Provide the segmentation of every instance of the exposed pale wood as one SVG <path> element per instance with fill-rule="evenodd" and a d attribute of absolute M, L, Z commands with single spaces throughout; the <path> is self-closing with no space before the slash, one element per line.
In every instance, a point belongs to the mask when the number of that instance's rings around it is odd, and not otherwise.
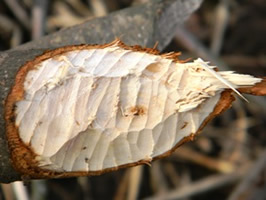
<path fill-rule="evenodd" d="M 12 153 L 12 159 L 18 171 L 33 178 L 46 177 L 43 172 L 36 173 L 36 170 L 47 170 L 60 173 L 64 176 L 73 174 L 84 175 L 78 172 L 101 173 L 105 170 L 114 169 L 127 165 L 142 162 L 149 162 L 173 149 L 186 138 L 192 137 L 199 132 L 208 117 L 212 115 L 225 89 L 230 89 L 237 92 L 236 88 L 243 86 L 251 86 L 260 81 L 261 79 L 246 75 L 237 74 L 229 71 L 221 72 L 216 72 L 206 63 L 200 59 L 185 63 L 178 61 L 175 54 L 164 54 L 160 55 L 152 49 L 142 49 L 135 47 L 128 47 L 118 40 L 108 44 L 95 46 L 88 45 L 64 47 L 46 53 L 23 66 L 17 74 L 16 83 L 7 98 L 5 118 L 7 122 L 7 134 Z"/>

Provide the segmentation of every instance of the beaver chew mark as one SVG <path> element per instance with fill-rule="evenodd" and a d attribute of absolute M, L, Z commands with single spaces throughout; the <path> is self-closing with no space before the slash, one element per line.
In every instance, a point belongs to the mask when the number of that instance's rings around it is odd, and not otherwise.
<path fill-rule="evenodd" d="M 53 50 L 29 62 L 20 69 L 16 76 L 15 84 L 11 90 L 6 101 L 5 113 L 8 141 L 12 154 L 12 160 L 17 170 L 23 175 L 29 175 L 34 178 L 47 177 L 54 177 L 50 174 L 62 173 L 62 177 L 87 174 L 91 175 L 113 170 L 121 167 L 150 162 L 154 158 L 162 157 L 169 154 L 180 144 L 193 138 L 193 134 L 198 132 L 208 120 L 230 105 L 232 100 L 230 92 L 220 95 L 227 88 L 252 85 L 262 80 L 246 75 L 234 74 L 230 72 L 216 72 L 202 60 L 197 60 L 193 62 L 181 63 L 175 61 L 174 54 L 155 55 L 129 48 L 116 42 L 103 46 L 71 46 Z"/>
<path fill-rule="evenodd" d="M 147 113 L 147 109 L 145 107 L 141 106 L 135 106 L 130 108 L 130 113 L 132 113 L 132 115 L 136 116 L 145 115 Z"/>

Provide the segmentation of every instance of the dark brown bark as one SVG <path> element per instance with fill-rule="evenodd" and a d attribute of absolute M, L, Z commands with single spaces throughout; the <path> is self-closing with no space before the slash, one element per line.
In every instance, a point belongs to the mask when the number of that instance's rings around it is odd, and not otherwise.
<path fill-rule="evenodd" d="M 153 47 L 156 42 L 159 42 L 158 49 L 161 50 L 168 44 L 173 37 L 177 26 L 182 23 L 193 11 L 199 7 L 201 0 L 154 0 L 149 3 L 115 12 L 105 17 L 93 19 L 82 24 L 65 29 L 44 37 L 38 40 L 30 42 L 5 52 L 0 52 L 0 99 L 1 97 L 0 116 L 0 182 L 7 183 L 21 179 L 20 175 L 14 170 L 9 159 L 9 155 L 5 134 L 5 125 L 3 116 L 4 110 L 4 102 L 10 89 L 13 84 L 14 78 L 19 67 L 36 56 L 42 54 L 45 50 L 67 45 L 82 44 L 100 44 L 107 43 L 117 38 L 119 38 L 128 45 L 139 45 L 149 47 Z"/>

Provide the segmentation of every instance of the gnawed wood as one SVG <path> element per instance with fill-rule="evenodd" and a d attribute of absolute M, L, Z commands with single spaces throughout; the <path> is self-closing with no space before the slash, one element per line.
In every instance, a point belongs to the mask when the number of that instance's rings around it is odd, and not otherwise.
<path fill-rule="evenodd" d="M 159 54 L 157 50 L 136 46 L 130 47 L 117 40 L 104 45 L 83 45 L 62 47 L 45 53 L 22 66 L 17 74 L 15 83 L 7 99 L 5 109 L 5 118 L 7 126 L 7 134 L 9 146 L 15 168 L 24 176 L 32 178 L 46 178 L 93 175 L 115 170 L 123 167 L 146 163 L 158 158 L 166 156 L 181 144 L 193 138 L 206 124 L 209 120 L 230 106 L 233 100 L 230 89 L 234 90 L 242 86 L 252 86 L 261 81 L 261 79 L 246 75 L 236 74 L 230 71 L 222 72 L 217 72 L 200 59 L 190 62 L 179 61 L 176 53 Z"/>
<path fill-rule="evenodd" d="M 84 23 L 61 30 L 57 32 L 20 46 L 8 51 L 0 53 L 0 76 L 1 80 L 0 87 L 0 98 L 1 102 L 0 111 L 0 170 L 0 182 L 7 183 L 21 179 L 21 175 L 16 172 L 13 168 L 10 161 L 10 157 L 5 134 L 6 134 L 3 116 L 4 102 L 13 83 L 17 70 L 26 62 L 43 53 L 45 50 L 67 45 L 90 43 L 104 43 L 112 41 L 115 37 L 119 37 L 123 36 L 123 40 L 128 44 L 138 44 L 144 46 L 153 46 L 157 41 L 159 44 L 159 49 L 162 50 L 170 41 L 174 34 L 176 27 L 187 19 L 192 12 L 200 6 L 202 0 L 189 0 L 185 1 L 177 0 L 154 0 L 149 3 L 115 12 L 103 18 L 95 18 Z"/>

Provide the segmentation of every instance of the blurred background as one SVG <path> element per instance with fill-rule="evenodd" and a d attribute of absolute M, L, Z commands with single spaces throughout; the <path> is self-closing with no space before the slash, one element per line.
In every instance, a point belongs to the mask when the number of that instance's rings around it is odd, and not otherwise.
<path fill-rule="evenodd" d="M 179 148 L 169 157 L 153 162 L 151 166 L 140 166 L 109 173 L 100 176 L 50 180 L 39 180 L 22 183 L 18 182 L 11 184 L 1 184 L 0 191 L 0 200 L 10 200 L 15 199 L 28 200 L 63 199 L 67 200 L 78 199 L 84 200 L 113 199 L 117 200 L 124 199 L 171 199 L 194 200 L 214 199 L 219 200 L 228 199 L 232 200 L 239 199 L 266 199 L 266 102 L 264 97 L 256 98 L 248 96 L 250 103 L 246 103 L 241 100 L 237 100 L 232 108 L 213 120 L 194 141 L 186 144 Z M 177 51 L 182 51 L 182 58 L 194 58 L 201 57 L 218 66 L 223 70 L 230 70 L 260 76 L 266 75 L 266 2 L 262 0 L 205 0 L 197 11 L 189 17 L 185 24 L 177 29 L 175 36 L 164 52 Z M 103 16 L 120 9 L 148 2 L 148 0 L 0 0 L 0 51 L 11 49 L 19 45 L 67 27 L 72 26 L 93 18 Z"/>

